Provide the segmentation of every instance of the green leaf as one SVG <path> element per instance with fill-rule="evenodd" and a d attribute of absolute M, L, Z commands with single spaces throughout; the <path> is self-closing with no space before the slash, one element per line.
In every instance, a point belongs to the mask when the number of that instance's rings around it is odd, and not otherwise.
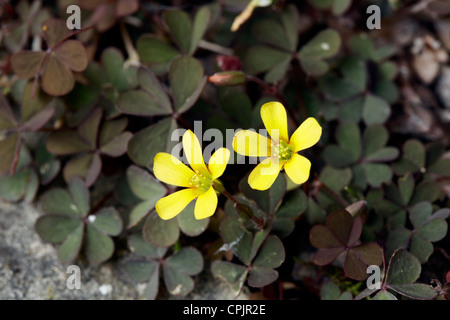
<path fill-rule="evenodd" d="M 383 99 L 371 94 L 366 95 L 363 107 L 362 116 L 363 119 L 367 125 L 378 124 L 382 124 L 386 122 L 389 117 L 391 113 L 391 109 L 389 105 Z"/>
<path fill-rule="evenodd" d="M 253 266 L 276 268 L 280 266 L 284 262 L 285 256 L 285 252 L 284 247 L 281 241 L 278 237 L 274 236 L 269 236 L 264 243 L 258 253 L 258 254 L 253 262 Z"/>
<path fill-rule="evenodd" d="M 320 32 L 311 40 L 307 44 L 303 46 L 299 52 L 299 56 L 300 60 L 305 59 L 323 59 L 331 57 L 336 54 L 339 50 L 341 45 L 341 39 L 338 32 L 332 29 L 327 29 Z"/>
<path fill-rule="evenodd" d="M 364 156 L 368 156 L 372 154 L 385 146 L 389 139 L 389 132 L 384 126 L 375 124 L 367 128 L 364 132 L 363 143 L 364 141 Z"/>
<path fill-rule="evenodd" d="M 63 173 L 64 179 L 68 182 L 75 177 L 80 177 L 84 179 L 84 183 L 88 188 L 96 181 L 100 173 L 102 164 L 101 159 L 99 155 L 95 153 L 88 153 L 71 159 L 64 168 Z"/>
<path fill-rule="evenodd" d="M 46 146 L 49 152 L 55 155 L 67 155 L 89 151 L 93 148 L 77 135 L 72 132 L 68 130 L 58 130 L 60 131 L 52 132 L 46 141 Z"/>
<path fill-rule="evenodd" d="M 171 135 L 177 127 L 176 122 L 171 118 L 166 118 L 142 130 L 135 134 L 128 144 L 128 154 L 134 163 L 138 165 L 149 169 L 153 167 L 153 159 L 158 152 L 171 152 L 172 146 L 173 148 L 177 142 L 171 141 Z"/>
<path fill-rule="evenodd" d="M 445 236 L 446 236 L 448 227 L 447 222 L 443 219 L 437 218 L 429 221 L 422 225 L 418 231 L 417 229 L 416 235 L 420 236 L 430 241 L 434 242 L 442 240 Z"/>
<path fill-rule="evenodd" d="M 352 172 L 350 168 L 341 169 L 337 169 L 333 167 L 329 166 L 325 166 L 322 170 L 319 177 L 320 181 L 334 191 L 339 193 L 342 189 L 350 184 L 352 177 Z"/>
<path fill-rule="evenodd" d="M 171 10 L 169 11 L 165 11 L 162 16 L 163 20 L 168 28 L 175 42 L 183 53 L 190 54 L 192 35 L 192 24 L 189 16 L 186 12 L 179 10 Z"/>
<path fill-rule="evenodd" d="M 131 251 L 137 255 L 152 259 L 158 260 L 164 256 L 167 251 L 167 248 L 156 247 L 152 245 L 145 240 L 143 236 L 142 232 L 131 234 L 128 238 L 128 247 Z"/>
<path fill-rule="evenodd" d="M 176 252 L 176 253 L 165 260 L 165 266 L 172 268 L 178 272 L 181 273 L 192 276 L 200 273 L 203 269 L 203 258 L 200 252 L 196 249 L 192 247 L 186 247 Z"/>
<path fill-rule="evenodd" d="M 384 183 L 388 183 L 392 178 L 393 172 L 392 174 L 392 170 L 389 165 L 374 163 L 369 163 L 364 166 L 365 174 L 366 172 L 367 181 L 371 186 L 376 188 L 381 186 Z"/>
<path fill-rule="evenodd" d="M 273 213 L 279 205 L 286 191 L 286 178 L 282 175 L 278 175 L 272 186 L 268 190 L 264 191 L 255 190 L 250 187 L 247 181 L 247 176 L 240 180 L 239 187 L 240 189 L 247 198 L 254 200 L 260 209 L 267 213 Z"/>
<path fill-rule="evenodd" d="M 192 28 L 192 36 L 190 44 L 190 49 L 188 53 L 191 55 L 195 52 L 199 42 L 202 38 L 206 31 L 210 21 L 211 13 L 207 6 L 203 6 L 196 12 L 193 23 Z"/>
<path fill-rule="evenodd" d="M 389 287 L 393 290 L 400 294 L 413 299 L 424 300 L 431 300 L 437 297 L 439 293 L 436 289 L 432 288 L 430 285 L 422 284 L 408 284 L 390 285 Z"/>
<path fill-rule="evenodd" d="M 410 230 L 406 229 L 403 225 L 399 225 L 401 226 L 396 227 L 389 235 L 386 243 L 387 255 L 391 255 L 395 250 L 400 249 L 406 248 L 408 242 L 412 234 Z"/>
<path fill-rule="evenodd" d="M 411 239 L 410 247 L 410 251 L 420 262 L 421 263 L 425 263 L 433 252 L 434 249 L 432 244 L 429 240 L 425 239 L 419 235 L 413 235 Z"/>
<path fill-rule="evenodd" d="M 255 75 L 261 73 L 265 72 L 269 70 L 278 65 L 284 61 L 292 59 L 288 53 L 264 46 L 252 46 L 246 53 L 243 62 L 244 70 L 246 73 Z"/>
<path fill-rule="evenodd" d="M 308 0 L 308 2 L 316 8 L 321 9 L 327 9 L 331 7 L 333 3 L 334 0 Z"/>
<path fill-rule="evenodd" d="M 212 274 L 216 277 L 222 280 L 231 285 L 231 288 L 236 295 L 240 292 L 248 272 L 247 268 L 241 265 L 239 265 L 225 261 L 219 261 L 217 260 L 212 262 L 211 269 Z"/>
<path fill-rule="evenodd" d="M 159 272 L 159 267 L 157 261 L 128 261 L 124 266 L 125 270 L 132 280 L 138 282 L 144 282 L 149 280 L 154 274 Z"/>
<path fill-rule="evenodd" d="M 121 111 L 126 114 L 142 116 L 149 116 L 166 115 L 171 113 L 171 110 L 163 109 L 149 94 L 144 91 L 140 90 L 133 90 L 122 93 L 119 97 L 117 101 L 117 105 L 120 110 Z"/>
<path fill-rule="evenodd" d="M 169 80 L 171 85 L 173 98 L 174 108 L 178 113 L 182 113 L 188 110 L 198 99 L 206 83 L 206 76 L 204 76 L 204 72 L 202 64 L 197 59 L 187 56 L 182 56 L 184 57 L 177 58 L 172 61 L 169 71 Z"/>
<path fill-rule="evenodd" d="M 90 197 L 89 190 L 85 186 L 83 181 L 78 177 L 76 177 L 70 180 L 68 188 L 74 203 L 78 209 L 79 212 L 84 218 L 90 209 Z"/>
<path fill-rule="evenodd" d="M 174 244 L 178 240 L 179 236 L 179 228 L 177 222 L 177 220 L 173 219 L 169 220 L 165 220 L 161 219 L 155 211 L 152 211 L 147 218 L 143 228 L 143 233 L 146 240 L 151 244 L 160 247 L 168 247 Z"/>
<path fill-rule="evenodd" d="M 157 199 L 156 201 L 153 199 L 149 199 L 151 200 L 143 201 L 134 206 L 131 211 L 129 215 L 129 219 L 127 229 L 134 227 L 150 212 L 154 209 Z"/>
<path fill-rule="evenodd" d="M 255 266 L 250 270 L 248 280 L 248 285 L 254 287 L 263 287 L 275 281 L 278 277 L 278 272 L 268 267 L 263 267 Z"/>
<path fill-rule="evenodd" d="M 31 173 L 27 170 L 22 170 L 24 171 L 16 172 L 13 176 L 7 175 L 0 179 L 0 198 L 9 201 L 14 202 L 18 201 L 24 197 L 26 190 L 28 181 Z"/>
<path fill-rule="evenodd" d="M 96 228 L 88 224 L 86 228 L 85 244 L 84 251 L 90 263 L 97 265 L 109 259 L 112 255 L 114 251 L 114 243 L 111 238 L 100 231 Z"/>
<path fill-rule="evenodd" d="M 413 255 L 404 249 L 400 249 L 395 251 L 390 260 L 388 269 L 387 274 L 386 282 L 389 286 L 392 285 L 401 285 L 410 284 L 414 282 L 419 278 L 421 271 L 421 265 L 417 258 Z"/>
<path fill-rule="evenodd" d="M 80 220 L 61 215 L 45 215 L 37 219 L 35 226 L 36 231 L 44 242 L 55 243 L 59 243 L 65 240 L 69 234 L 71 234 L 81 224 Z"/>
<path fill-rule="evenodd" d="M 276 218 L 296 218 L 300 215 L 306 210 L 307 206 L 307 198 L 303 190 L 297 189 L 286 194 L 280 207 L 275 214 Z"/>
<path fill-rule="evenodd" d="M 191 277 L 183 273 L 177 272 L 179 271 L 164 264 L 163 266 L 164 276 L 164 280 L 166 287 L 170 294 L 177 296 L 184 296 L 193 290 L 194 286 L 194 282 Z"/>
<path fill-rule="evenodd" d="M 141 66 L 138 71 L 138 80 L 141 87 L 146 93 L 148 93 L 161 110 L 165 110 L 168 114 L 172 112 L 171 102 L 167 94 L 165 89 L 159 80 L 154 73 L 150 70 Z"/>
<path fill-rule="evenodd" d="M 403 205 L 407 205 L 410 201 L 414 190 L 415 184 L 413 176 L 408 172 L 406 175 L 398 179 L 398 186 L 400 194 L 402 199 Z"/>
<path fill-rule="evenodd" d="M 446 176 L 446 177 L 450 176 L 450 159 L 446 158 L 443 158 L 438 160 L 431 165 L 427 168 L 427 172 L 435 174 L 442 176 Z"/>
<path fill-rule="evenodd" d="M 58 251 L 58 257 L 62 263 L 69 263 L 73 261 L 78 255 L 82 244 L 83 238 L 84 225 L 81 223 L 79 223 L 79 226 L 69 235 L 67 237 L 60 247 Z"/>
<path fill-rule="evenodd" d="M 332 29 L 326 29 L 317 34 L 315 37 L 302 47 L 298 54 L 303 69 L 308 73 L 316 76 L 324 74 L 328 71 L 328 64 L 322 60 L 328 58 L 329 58 L 335 55 L 339 51 L 341 44 L 341 39 L 338 33 Z"/>
<path fill-rule="evenodd" d="M 416 186 L 411 200 L 410 205 L 413 205 L 420 202 L 425 201 L 433 202 L 437 200 L 441 195 L 442 191 L 435 181 L 424 180 Z"/>
<path fill-rule="evenodd" d="M 409 213 L 409 217 L 415 229 L 419 229 L 427 220 L 431 215 L 432 213 L 433 208 L 430 202 L 426 201 L 425 201 L 418 203 L 411 207 L 410 206 Z"/>
<path fill-rule="evenodd" d="M 43 211 L 48 214 L 56 214 L 65 215 L 71 217 L 82 217 L 83 215 L 82 211 L 74 204 L 71 195 L 65 190 L 61 188 L 55 188 L 49 190 L 42 195 L 41 200 L 41 206 Z"/>
<path fill-rule="evenodd" d="M 333 14 L 338 15 L 340 15 L 344 13 L 348 10 L 352 3 L 352 0 L 334 0 L 334 1 L 331 8 L 332 8 L 332 10 Z"/>
<path fill-rule="evenodd" d="M 105 233 L 112 236 L 116 236 L 120 234 L 122 230 L 122 221 L 119 214 L 114 207 L 101 208 L 95 215 L 88 216 L 92 226 Z"/>
<path fill-rule="evenodd" d="M 281 19 L 284 29 L 287 38 L 289 42 L 289 50 L 292 51 L 296 50 L 298 41 L 298 30 L 300 18 L 297 10 L 294 4 L 288 4 L 281 15 Z"/>
<path fill-rule="evenodd" d="M 393 294 L 386 290 L 381 290 L 370 300 L 397 300 L 397 299 Z"/>
<path fill-rule="evenodd" d="M 339 67 L 340 70 L 345 79 L 352 83 L 356 87 L 362 92 L 362 91 L 366 89 L 367 81 L 367 73 L 366 66 L 363 60 L 362 60 L 354 56 L 350 56 L 343 59 Z"/>
<path fill-rule="evenodd" d="M 223 240 L 227 245 L 233 252 L 244 264 L 249 265 L 251 257 L 251 249 L 253 238 L 250 232 L 249 232 L 242 227 L 238 218 L 229 216 L 225 218 L 222 222 L 220 226 L 220 232 Z"/>
<path fill-rule="evenodd" d="M 131 165 L 126 172 L 128 182 L 131 189 L 136 196 L 143 200 L 153 200 L 154 204 L 167 193 L 167 189 L 155 178 L 147 171 L 136 166 Z"/>
<path fill-rule="evenodd" d="M 289 40 L 286 35 L 285 31 L 282 25 L 277 21 L 273 19 L 263 19 L 265 20 L 260 20 L 255 23 L 252 29 L 253 33 L 258 40 L 273 47 L 277 47 L 283 49 L 287 51 L 292 51 L 296 48 L 292 48 Z"/>
<path fill-rule="evenodd" d="M 195 203 L 193 200 L 190 204 L 177 215 L 178 224 L 182 232 L 189 236 L 197 236 L 204 232 L 208 226 L 210 218 L 203 219 L 197 220 L 194 215 Z"/>
<path fill-rule="evenodd" d="M 153 35 L 147 34 L 143 34 L 137 41 L 137 51 L 143 63 L 148 64 L 159 64 L 166 63 L 171 61 L 175 58 L 181 54 L 174 48 L 172 46 Z"/>
<path fill-rule="evenodd" d="M 407 141 L 406 141 L 403 147 L 404 157 L 408 160 L 409 160 L 413 163 L 419 168 L 420 168 L 424 167 L 426 155 L 424 146 L 421 142 L 415 139 L 411 139 Z"/>

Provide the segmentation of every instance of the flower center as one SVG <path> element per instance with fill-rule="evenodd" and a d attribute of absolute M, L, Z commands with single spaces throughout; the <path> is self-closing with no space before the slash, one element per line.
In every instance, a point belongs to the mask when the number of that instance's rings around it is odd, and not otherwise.
<path fill-rule="evenodd" d="M 293 152 L 293 146 L 292 146 L 285 141 L 284 140 L 280 140 L 278 144 L 273 147 L 273 156 L 277 157 L 282 161 L 287 161 L 291 159 Z"/>
<path fill-rule="evenodd" d="M 196 171 L 195 170 L 195 175 L 191 177 L 190 182 L 191 186 L 200 189 L 205 192 L 208 191 L 212 184 L 212 177 L 209 176 L 201 173 L 202 172 Z"/>

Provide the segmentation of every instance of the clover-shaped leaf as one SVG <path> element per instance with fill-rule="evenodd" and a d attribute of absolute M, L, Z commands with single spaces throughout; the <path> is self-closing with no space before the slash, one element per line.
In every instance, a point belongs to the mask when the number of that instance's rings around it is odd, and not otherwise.
<path fill-rule="evenodd" d="M 450 209 L 441 209 L 432 214 L 433 209 L 431 203 L 424 201 L 425 202 L 420 202 L 411 207 L 409 211 L 409 219 L 411 222 L 414 229 L 410 230 L 401 225 L 400 225 L 391 232 L 387 240 L 387 252 L 389 253 L 394 251 L 399 248 L 409 248 L 409 251 L 417 257 L 421 263 L 425 263 L 433 252 L 434 249 L 432 243 L 443 239 L 447 233 L 448 226 L 446 220 L 450 213 Z"/>
<path fill-rule="evenodd" d="M 333 56 L 339 51 L 341 44 L 341 39 L 339 33 L 332 29 L 327 29 L 318 33 L 315 37 L 302 47 L 298 53 L 298 57 L 302 66 L 306 73 L 317 76 L 322 75 L 328 71 L 329 67 L 325 60 Z"/>
<path fill-rule="evenodd" d="M 253 35 L 267 45 L 258 45 L 250 47 L 245 54 L 243 61 L 244 70 L 248 73 L 254 75 L 265 72 L 265 81 L 272 83 L 277 82 L 282 79 L 288 69 L 293 56 L 297 48 L 299 19 L 296 7 L 292 5 L 288 5 L 282 13 L 272 17 L 256 22 L 253 28 Z"/>
<path fill-rule="evenodd" d="M 314 255 L 313 260 L 317 265 L 326 265 L 336 260 L 342 254 L 346 255 L 343 267 L 345 274 L 349 277 L 356 280 L 363 280 L 367 278 L 366 270 L 368 265 L 380 265 L 382 262 L 382 249 L 375 243 L 371 242 L 358 245 L 363 225 L 362 218 L 359 216 L 355 218 L 346 210 L 341 209 L 334 211 L 327 216 L 326 225 L 317 225 L 312 228 L 310 232 L 310 241 L 313 246 L 319 249 Z"/>
<path fill-rule="evenodd" d="M 27 84 L 24 89 L 22 97 L 23 101 L 21 109 L 20 120 L 17 119 L 13 111 L 6 98 L 0 92 L 0 148 L 2 151 L 2 156 L 0 162 L 0 176 L 9 173 L 11 174 L 15 172 L 23 138 L 23 132 L 37 131 L 43 127 L 53 116 L 55 109 L 54 105 L 44 98 L 37 96 L 33 99 L 29 99 L 30 90 L 31 84 Z"/>
<path fill-rule="evenodd" d="M 388 183 L 391 179 L 393 174 L 391 167 L 383 163 L 397 159 L 399 153 L 397 149 L 393 147 L 385 147 L 389 137 L 387 129 L 380 125 L 373 125 L 365 129 L 362 139 L 357 124 L 350 122 L 340 124 L 336 131 L 336 139 L 339 145 L 330 145 L 325 148 L 324 152 L 324 156 L 327 162 L 338 168 L 354 164 L 353 169 L 354 181 L 356 185 L 364 189 L 368 184 L 374 187 L 379 187 L 384 183 Z"/>
<path fill-rule="evenodd" d="M 173 106 L 171 103 L 161 84 L 155 75 L 147 68 L 141 67 L 138 72 L 138 79 L 141 89 L 128 91 L 121 94 L 118 99 L 118 108 L 124 113 L 128 114 L 148 116 L 153 115 L 168 115 L 174 112 L 180 114 L 187 111 L 198 99 L 206 83 L 203 68 L 199 61 L 189 56 L 185 56 L 173 60 L 170 67 L 169 74 L 169 79 L 172 91 Z M 191 81 L 184 81 L 188 76 Z"/>
<path fill-rule="evenodd" d="M 439 295 L 439 291 L 437 289 L 425 284 L 419 283 L 415 283 L 421 274 L 421 264 L 415 256 L 404 249 L 398 249 L 391 256 L 387 270 L 380 286 L 380 290 L 376 289 L 365 289 L 354 299 L 358 300 L 374 294 L 376 293 L 372 299 L 377 300 L 398 300 L 388 289 L 412 299 L 425 300 L 429 300 L 433 299 Z"/>
<path fill-rule="evenodd" d="M 87 187 L 91 186 L 96 180 L 101 171 L 102 166 L 101 155 L 103 154 L 112 157 L 118 157 L 126 153 L 127 149 L 128 143 L 132 136 L 130 132 L 124 131 L 128 123 L 126 118 L 107 121 L 100 126 L 103 114 L 103 112 L 99 107 L 89 113 L 75 131 L 66 129 L 60 130 L 52 133 L 46 141 L 46 148 L 54 155 L 68 155 L 77 154 L 77 156 L 69 161 L 64 167 L 63 174 L 66 181 L 69 181 L 72 177 L 77 176 L 84 178 Z"/>
<path fill-rule="evenodd" d="M 43 241 L 59 245 L 58 254 L 59 259 L 64 263 L 70 263 L 78 256 L 81 249 L 92 264 L 99 264 L 107 260 L 112 256 L 114 249 L 114 243 L 110 236 L 118 236 L 122 229 L 122 222 L 119 213 L 112 207 L 102 208 L 95 212 L 91 212 L 90 203 L 89 192 L 80 178 L 76 177 L 69 181 L 68 190 L 57 188 L 51 189 L 44 194 L 41 199 L 41 207 L 45 214 L 36 220 L 35 229 Z"/>
<path fill-rule="evenodd" d="M 152 34 L 145 34 L 140 37 L 137 42 L 137 51 L 143 63 L 147 64 L 157 75 L 165 73 L 169 70 L 170 62 L 179 56 L 188 55 L 192 56 L 195 52 L 208 27 L 210 22 L 211 12 L 208 7 L 204 6 L 197 10 L 192 20 L 186 12 L 178 10 L 171 10 L 163 12 L 162 19 L 165 26 L 177 48 L 172 45 L 169 39 L 165 39 Z"/>
<path fill-rule="evenodd" d="M 120 93 L 126 91 L 130 90 L 137 86 L 138 81 L 137 76 L 137 67 L 132 65 L 126 67 L 124 58 L 121 52 L 117 48 L 109 47 L 103 50 L 100 58 L 100 62 L 91 61 L 83 73 L 87 83 L 77 85 L 74 89 L 67 97 L 67 102 L 69 106 L 78 111 L 71 118 L 75 118 L 86 110 L 90 110 L 95 106 L 101 106 L 105 113 L 105 118 L 110 119 L 118 116 L 120 112 L 117 108 L 116 103 Z"/>
<path fill-rule="evenodd" d="M 213 275 L 229 284 L 234 293 L 239 293 L 247 277 L 248 284 L 253 287 L 263 287 L 275 281 L 278 277 L 278 272 L 274 269 L 280 266 L 283 262 L 285 258 L 285 253 L 283 245 L 280 239 L 276 236 L 268 235 L 268 230 L 262 230 L 253 235 L 244 229 L 240 225 L 239 219 L 235 217 L 227 217 L 221 227 L 222 237 L 227 247 L 231 249 L 247 267 L 230 262 L 217 260 L 212 263 L 211 270 Z"/>
<path fill-rule="evenodd" d="M 19 20 L 7 27 L 3 40 L 5 47 L 12 52 L 16 52 L 22 49 L 26 45 L 30 35 L 35 36 L 39 36 L 41 32 L 41 26 L 42 22 L 48 19 L 51 15 L 48 9 L 41 7 L 42 3 L 39 1 L 34 1 L 31 3 L 25 0 L 21 0 L 16 4 L 14 9 L 17 13 Z"/>
<path fill-rule="evenodd" d="M 0 178 L 0 198 L 10 202 L 16 202 L 20 200 L 23 200 L 30 203 L 34 198 L 38 190 L 39 184 L 39 178 L 32 165 L 32 160 L 29 150 L 22 144 L 19 153 L 19 157 L 16 172 L 12 175 L 7 175 Z"/>
<path fill-rule="evenodd" d="M 81 72 L 87 67 L 88 61 L 86 51 L 83 45 L 77 40 L 72 40 L 68 39 L 70 35 L 65 21 L 51 18 L 42 24 L 43 35 L 47 43 L 48 51 L 22 51 L 18 52 L 12 56 L 11 61 L 12 67 L 17 75 L 21 78 L 26 79 L 41 77 L 41 85 L 43 90 L 49 95 L 58 96 L 64 95 L 71 91 L 75 84 L 75 80 L 73 72 Z"/>
<path fill-rule="evenodd" d="M 332 282 L 328 282 L 324 284 L 322 284 L 320 292 L 321 300 L 352 300 L 353 297 L 351 292 L 347 291 L 341 293 L 339 286 Z"/>
<path fill-rule="evenodd" d="M 146 282 L 142 295 L 144 298 L 152 300 L 155 299 L 159 291 L 160 266 L 162 265 L 162 270 L 164 282 L 168 290 L 172 295 L 181 296 L 185 296 L 193 290 L 194 282 L 191 277 L 200 273 L 203 268 L 203 260 L 202 256 L 198 250 L 192 247 L 186 247 L 165 258 L 167 249 L 153 246 L 146 241 L 140 233 L 129 236 L 128 245 L 130 249 L 137 257 L 132 258 L 126 262 L 124 267 L 129 276 L 136 282 Z"/>

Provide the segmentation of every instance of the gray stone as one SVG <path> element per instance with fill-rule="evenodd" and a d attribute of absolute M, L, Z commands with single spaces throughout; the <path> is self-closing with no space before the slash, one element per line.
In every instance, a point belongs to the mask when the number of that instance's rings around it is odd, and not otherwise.
<path fill-rule="evenodd" d="M 68 289 L 67 280 L 73 273 L 67 273 L 67 266 L 60 263 L 57 257 L 56 250 L 52 245 L 43 243 L 33 228 L 41 213 L 35 206 L 25 203 L 11 204 L 0 201 L 0 300 L 46 300 L 50 299 L 67 300 L 118 300 L 141 299 L 140 291 L 141 285 L 132 282 L 121 267 L 121 263 L 127 258 L 127 253 L 117 261 L 108 262 L 96 267 L 87 265 L 80 265 L 81 277 L 81 289 Z M 185 297 L 173 297 L 163 294 L 159 298 L 166 299 L 209 300 L 240 299 L 248 299 L 248 293 L 242 293 L 236 298 L 228 286 L 210 274 L 209 266 L 205 266 L 205 270 L 195 278 L 196 285 L 192 293 Z"/>

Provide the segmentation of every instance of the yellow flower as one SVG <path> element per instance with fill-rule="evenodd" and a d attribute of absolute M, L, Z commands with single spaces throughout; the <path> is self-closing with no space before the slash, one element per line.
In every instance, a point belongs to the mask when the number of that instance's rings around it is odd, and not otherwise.
<path fill-rule="evenodd" d="M 312 146 L 318 142 L 321 136 L 322 128 L 315 119 L 311 117 L 307 119 L 300 125 L 289 139 L 288 132 L 286 111 L 282 104 L 278 102 L 270 102 L 265 104 L 261 108 L 261 117 L 271 139 L 250 130 L 243 130 L 236 133 L 233 140 L 233 147 L 236 152 L 248 156 L 268 157 L 255 167 L 249 176 L 248 181 L 249 185 L 254 189 L 261 190 L 267 190 L 273 184 L 279 173 L 283 168 L 289 177 L 294 183 L 299 184 L 306 182 L 309 177 L 311 162 L 306 158 L 296 153 Z"/>
<path fill-rule="evenodd" d="M 204 161 L 200 144 L 194 133 L 189 129 L 183 136 L 182 143 L 185 154 L 191 168 L 188 167 L 175 157 L 168 153 L 159 153 L 155 156 L 154 161 L 153 171 L 156 178 L 168 184 L 186 188 L 162 198 L 156 203 L 155 208 L 160 217 L 165 220 L 173 218 L 177 215 L 193 200 L 197 198 L 194 211 L 196 219 L 203 219 L 213 215 L 217 207 L 218 199 L 214 186 L 218 189 L 222 186 L 221 182 L 217 180 L 224 172 L 230 156 L 230 151 L 225 148 L 218 149 L 211 157 L 207 167 Z"/>

